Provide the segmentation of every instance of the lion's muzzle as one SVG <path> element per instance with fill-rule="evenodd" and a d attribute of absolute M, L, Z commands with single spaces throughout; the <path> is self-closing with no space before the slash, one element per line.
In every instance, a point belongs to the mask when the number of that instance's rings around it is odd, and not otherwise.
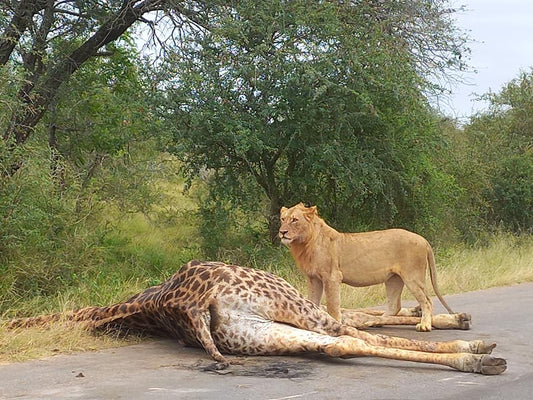
<path fill-rule="evenodd" d="M 292 241 L 292 239 L 291 239 L 285 235 L 289 232 L 287 231 L 281 231 L 280 229 L 279 236 L 281 243 L 287 246 L 289 246 Z"/>

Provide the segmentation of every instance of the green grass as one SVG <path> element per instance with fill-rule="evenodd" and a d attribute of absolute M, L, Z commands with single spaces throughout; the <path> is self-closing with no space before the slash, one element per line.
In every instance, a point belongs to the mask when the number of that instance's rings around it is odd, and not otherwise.
<path fill-rule="evenodd" d="M 519 237 L 509 234 L 501 233 L 492 237 L 487 245 L 475 247 L 467 247 L 463 245 L 455 246 L 442 255 L 440 263 L 442 272 L 439 277 L 439 284 L 445 292 L 451 293 L 471 291 L 498 286 L 503 286 L 533 281 L 533 236 L 525 236 Z"/>
<path fill-rule="evenodd" d="M 191 259 L 204 259 L 204 255 L 198 233 L 199 222 L 196 217 L 194 201 L 181 193 L 181 189 L 174 184 L 162 182 L 161 187 L 166 196 L 150 216 L 139 214 L 121 215 L 109 209 L 105 216 L 109 226 L 98 240 L 88 239 L 83 232 L 51 258 L 41 258 L 38 252 L 29 252 L 8 266 L 0 266 L 0 321 L 17 316 L 28 316 L 61 311 L 92 305 L 108 305 L 123 300 L 147 287 L 165 280 L 183 264 Z M 470 247 L 461 244 L 436 250 L 439 287 L 442 295 L 533 281 L 533 236 L 517 237 L 506 234 L 496 234 L 486 245 Z M 0 324 L 0 363 L 38 358 L 59 353 L 86 351 L 129 344 L 140 339 L 135 338 L 127 340 L 92 334 L 63 323 L 57 323 L 49 327 L 10 331 Z M 296 268 L 286 247 L 274 247 L 266 243 L 259 244 L 240 232 L 228 241 L 231 245 L 217 253 L 217 260 L 263 269 L 281 276 L 302 292 L 306 292 L 304 277 Z M 349 308 L 373 306 L 386 303 L 383 285 L 365 288 L 353 288 L 343 285 L 342 294 L 343 306 Z M 408 291 L 404 290 L 405 298 L 410 298 Z"/>
<path fill-rule="evenodd" d="M 32 310 L 61 311 L 92 304 L 97 305 L 110 304 L 124 299 L 152 284 L 156 284 L 179 267 L 178 259 L 185 255 L 175 247 L 168 244 L 168 232 L 161 232 L 137 215 L 129 222 L 123 221 L 124 227 L 132 226 L 128 233 L 140 239 L 126 242 L 127 254 L 138 260 L 130 262 L 138 265 L 155 262 L 159 266 L 150 271 L 154 274 L 143 279 L 135 278 L 120 280 L 120 273 L 112 279 L 104 273 L 94 276 L 94 280 L 85 280 L 75 287 L 70 287 L 54 296 L 32 298 L 23 303 L 24 314 L 33 315 Z M 438 280 L 442 294 L 455 293 L 533 281 L 533 237 L 516 237 L 509 235 L 501 234 L 494 237 L 488 245 L 476 248 L 457 246 L 438 253 Z M 60 353 L 87 351 L 136 343 L 139 338 L 120 339 L 102 335 L 94 335 L 64 323 L 56 323 L 46 328 L 19 329 L 11 331 L 0 325 L 0 363 L 12 362 L 42 357 Z M 281 276 L 305 293 L 305 279 L 295 268 L 286 248 L 256 247 L 245 252 L 241 249 L 226 252 L 222 255 L 227 262 L 247 259 L 246 265 L 267 270 Z M 342 294 L 343 306 L 349 308 L 373 306 L 386 303 L 383 285 L 364 288 L 353 288 L 343 285 Z M 411 298 L 405 290 L 404 298 Z M 172 265 L 166 266 L 166 261 Z"/>

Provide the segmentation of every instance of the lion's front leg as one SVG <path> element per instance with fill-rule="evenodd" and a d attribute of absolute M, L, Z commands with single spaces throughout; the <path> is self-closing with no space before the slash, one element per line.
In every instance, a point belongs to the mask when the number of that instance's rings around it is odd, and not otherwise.
<path fill-rule="evenodd" d="M 322 280 L 320 278 L 313 276 L 307 276 L 308 297 L 314 304 L 319 305 L 323 294 L 323 289 L 324 289 Z"/>
<path fill-rule="evenodd" d="M 341 282 L 336 280 L 328 280 L 324 282 L 324 286 L 327 304 L 327 310 L 330 315 L 338 321 L 341 322 L 342 318 L 340 307 L 341 296 L 340 295 L 340 286 Z"/>

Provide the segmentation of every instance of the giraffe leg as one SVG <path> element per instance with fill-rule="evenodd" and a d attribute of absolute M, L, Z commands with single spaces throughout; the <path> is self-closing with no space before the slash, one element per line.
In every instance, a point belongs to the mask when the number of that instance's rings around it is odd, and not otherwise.
<path fill-rule="evenodd" d="M 399 314 L 394 316 L 387 316 L 383 311 L 375 310 L 361 310 L 341 309 L 342 318 L 342 322 L 347 325 L 360 329 L 386 325 L 417 325 L 421 320 L 420 316 L 403 316 Z M 466 313 L 458 313 L 454 314 L 436 314 L 432 316 L 432 327 L 438 329 L 454 329 L 469 330 L 471 325 L 471 316 Z M 404 310 L 412 310 L 401 308 L 400 314 Z M 414 309 L 420 309 L 416 307 Z"/>
<path fill-rule="evenodd" d="M 432 326 L 437 329 L 454 329 L 469 330 L 471 326 L 471 315 L 467 313 L 458 313 L 454 314 L 436 314 L 432 316 Z"/>
<path fill-rule="evenodd" d="M 377 334 L 373 334 L 353 328 L 345 325 L 341 332 L 342 335 L 347 335 L 364 341 L 370 345 L 391 348 L 436 353 L 461 353 L 484 354 L 490 354 L 496 345 L 495 343 L 486 343 L 481 340 L 466 341 L 462 340 L 457 340 L 437 342 L 431 341 L 424 341 L 384 335 Z"/>
<path fill-rule="evenodd" d="M 494 375 L 503 373 L 506 369 L 506 360 L 499 358 L 495 358 L 486 354 L 456 353 L 431 353 L 416 351 L 391 348 L 371 345 L 363 340 L 354 338 L 349 336 L 341 336 L 333 343 L 329 344 L 324 347 L 324 351 L 329 355 L 335 357 L 347 358 L 365 356 L 370 356 L 407 361 L 445 365 L 464 372 L 471 372 L 489 375 Z"/>
<path fill-rule="evenodd" d="M 298 308 L 294 308 L 275 309 L 269 310 L 269 318 L 275 321 L 287 323 L 299 328 L 315 332 L 332 336 L 348 335 L 365 341 L 372 345 L 419 351 L 441 353 L 459 353 L 490 354 L 492 350 L 496 345 L 479 340 L 468 341 L 458 340 L 443 342 L 436 342 L 415 340 L 397 337 L 374 334 L 369 333 L 344 324 L 341 324 L 321 309 L 308 302 L 302 301 Z M 388 318 L 410 318 L 408 317 L 385 317 Z"/>
<path fill-rule="evenodd" d="M 488 375 L 496 375 L 500 374 L 506 370 L 507 364 L 505 360 L 501 358 L 496 358 L 486 354 L 454 353 L 428 353 L 419 351 L 405 350 L 371 345 L 360 339 L 356 339 L 349 336 L 340 336 L 334 343 L 327 345 L 324 349 L 327 354 L 333 357 L 337 357 L 346 358 L 368 356 L 385 358 L 397 360 L 444 365 L 465 372 L 473 372 Z"/>
<path fill-rule="evenodd" d="M 405 308 L 401 308 L 397 315 L 400 316 L 420 317 L 422 316 L 422 311 L 420 306 L 416 306 L 416 307 Z"/>
<path fill-rule="evenodd" d="M 211 317 L 209 310 L 201 311 L 194 309 L 188 311 L 188 313 L 198 341 L 205 350 L 216 362 L 213 366 L 208 368 L 212 370 L 221 370 L 227 368 L 230 364 L 229 360 L 221 354 L 213 339 L 210 329 Z"/>
<path fill-rule="evenodd" d="M 245 320 L 241 318 L 234 319 L 220 328 L 221 330 L 212 336 L 222 338 L 220 343 L 217 342 L 223 350 L 233 354 L 266 355 L 296 354 L 308 352 L 316 352 L 325 353 L 333 357 L 349 358 L 364 356 L 369 356 L 408 361 L 445 365 L 461 371 L 488 374 L 501 374 L 506 368 L 505 360 L 491 357 L 485 354 L 480 355 L 468 353 L 432 353 L 383 347 L 370 344 L 364 340 L 345 335 L 337 337 L 301 329 L 285 324 L 270 321 L 253 319 Z M 230 337 L 240 339 L 233 341 L 229 340 Z"/>

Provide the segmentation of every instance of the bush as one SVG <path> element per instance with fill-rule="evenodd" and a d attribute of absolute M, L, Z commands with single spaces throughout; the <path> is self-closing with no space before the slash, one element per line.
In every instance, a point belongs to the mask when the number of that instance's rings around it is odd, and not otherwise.
<path fill-rule="evenodd" d="M 524 232 L 529 233 L 533 233 L 533 152 L 531 151 L 521 155 L 517 155 L 503 161 L 498 173 L 492 178 L 492 191 L 488 196 L 491 206 L 489 213 L 490 220 L 496 225 L 500 224 L 504 229 L 517 233 Z"/>

